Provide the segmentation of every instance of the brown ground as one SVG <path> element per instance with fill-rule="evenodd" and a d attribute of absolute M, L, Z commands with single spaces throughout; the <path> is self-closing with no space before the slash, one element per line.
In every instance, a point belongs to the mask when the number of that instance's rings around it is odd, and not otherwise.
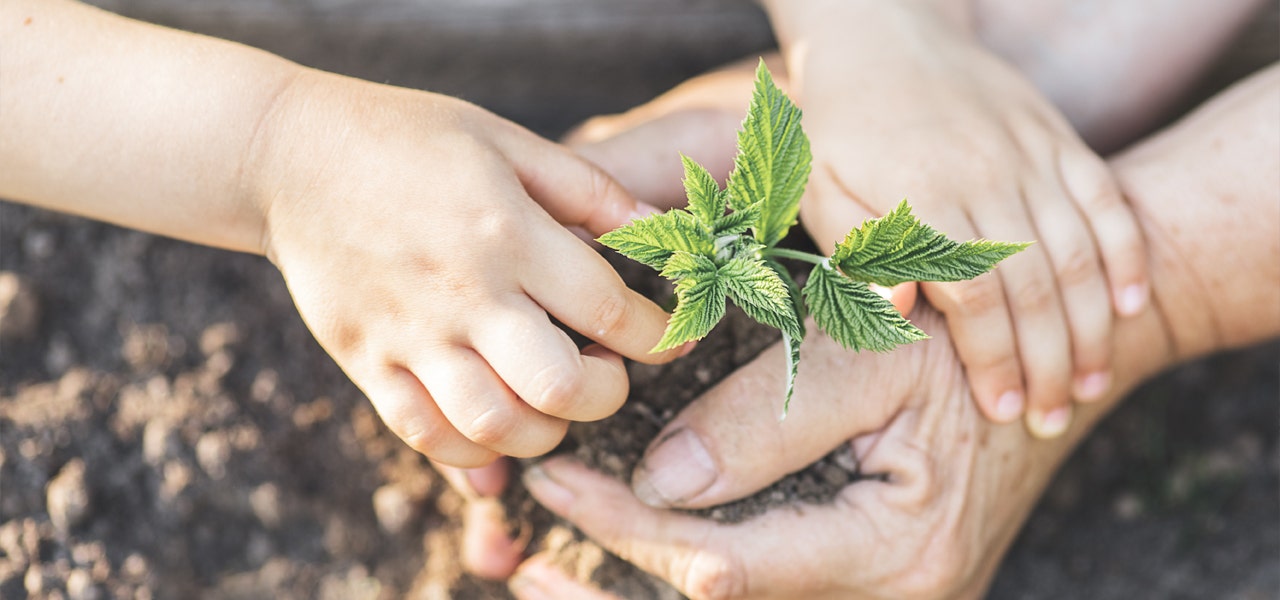
<path fill-rule="evenodd" d="M 456 559 L 459 501 L 420 458 L 394 439 L 305 330 L 276 271 L 263 259 L 212 250 L 4 203 L 0 208 L 0 598 L 502 598 L 503 589 L 461 576 Z M 1280 405 L 1280 345 L 1271 344 L 1186 366 L 1143 388 L 1094 435 L 1060 473 L 1013 549 L 993 588 L 993 598 L 1272 598 L 1280 587 Z M 551 135 L 592 113 L 623 109 L 698 71 L 768 45 L 767 29 L 754 11 L 739 2 L 654 0 L 642 11 L 625 2 L 600 2 L 589 12 L 583 0 L 543 0 L 489 12 L 442 0 L 409 11 L 388 0 L 358 4 L 238 0 L 196 5 L 160 0 L 109 3 L 129 14 L 243 40 L 310 64 L 374 79 L 460 94 Z M 638 392 L 618 420 L 575 431 L 580 453 L 621 474 L 670 410 L 772 341 L 768 334 L 736 318 L 679 366 L 635 372 Z M 672 593 L 630 572 L 517 495 L 510 499 L 534 527 L 533 545 L 562 547 L 576 564 L 631 599 L 667 597 Z M 791 483 L 785 494 L 816 493 L 848 479 L 847 461 L 835 457 Z M 1252 37 L 1243 45 L 1251 59 L 1231 59 L 1216 77 L 1223 81 L 1276 54 L 1273 21 L 1269 37 Z M 656 290 L 649 276 L 634 285 Z"/>

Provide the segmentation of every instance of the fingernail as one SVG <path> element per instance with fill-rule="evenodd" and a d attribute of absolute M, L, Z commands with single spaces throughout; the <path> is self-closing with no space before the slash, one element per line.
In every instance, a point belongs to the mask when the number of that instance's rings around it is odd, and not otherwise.
<path fill-rule="evenodd" d="M 1077 399 L 1084 401 L 1090 401 L 1098 399 L 1109 390 L 1111 377 L 1108 372 L 1102 371 L 1088 374 L 1082 377 L 1077 378 L 1075 385 Z"/>
<path fill-rule="evenodd" d="M 542 465 L 534 465 L 526 469 L 522 478 L 526 488 L 541 504 L 555 512 L 563 513 L 571 506 L 575 498 L 573 492 L 552 477 Z"/>
<path fill-rule="evenodd" d="M 1040 438 L 1049 439 L 1058 437 L 1069 427 L 1071 412 L 1069 405 L 1053 409 L 1047 413 L 1033 412 L 1029 414 L 1029 425 L 1035 435 Z"/>
<path fill-rule="evenodd" d="M 628 221 L 633 221 L 642 219 L 661 212 L 658 208 L 647 203 L 637 201 L 635 209 L 631 213 L 628 218 Z"/>
<path fill-rule="evenodd" d="M 1147 304 L 1149 291 L 1146 284 L 1134 284 L 1123 289 L 1120 295 L 1118 308 L 1121 315 L 1126 316 L 1133 316 L 1141 312 Z"/>
<path fill-rule="evenodd" d="M 553 596 L 549 593 L 533 575 L 524 571 L 521 571 L 516 573 L 508 583 L 508 588 L 515 597 L 521 600 L 553 600 Z"/>
<path fill-rule="evenodd" d="M 1025 403 L 1024 396 L 1019 392 L 1015 390 L 1011 390 L 1004 393 L 998 398 L 996 408 L 997 418 L 1003 422 L 1008 422 L 1016 419 L 1022 414 Z"/>
<path fill-rule="evenodd" d="M 649 506 L 663 508 L 682 504 L 695 497 L 710 487 L 716 478 L 716 466 L 702 442 L 693 432 L 686 428 L 681 428 L 668 435 L 646 454 L 633 476 L 632 487 L 636 497 Z"/>

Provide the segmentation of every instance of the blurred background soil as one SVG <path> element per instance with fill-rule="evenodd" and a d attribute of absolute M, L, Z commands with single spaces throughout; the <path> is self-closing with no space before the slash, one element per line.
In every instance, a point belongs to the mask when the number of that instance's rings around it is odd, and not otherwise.
<path fill-rule="evenodd" d="M 421 459 L 388 434 L 367 403 L 311 338 L 297 315 L 277 271 L 261 258 L 214 250 L 0 202 L 0 599 L 215 598 L 503 598 L 503 588 L 462 576 L 456 557 L 460 501 Z M 1274 343 L 1189 364 L 1143 387 L 1085 443 L 1059 474 L 1007 558 L 991 598 L 1275 598 L 1280 587 L 1280 346 Z M 99 4 L 130 16 L 250 43 L 309 65 L 379 81 L 462 96 L 552 137 L 590 115 L 626 109 L 703 70 L 771 46 L 767 24 L 755 6 L 738 0 L 484 0 L 119 0 Z M 1198 98 L 1280 56 L 1278 11 L 1273 7 L 1207 77 Z M 653 381 L 674 393 L 711 382 L 769 340 L 749 334 L 721 336 L 731 360 L 709 371 Z M 584 564 L 606 562 L 600 551 L 560 526 L 542 530 L 534 544 L 572 546 Z M 671 595 L 638 579 L 612 583 L 637 598 Z"/>

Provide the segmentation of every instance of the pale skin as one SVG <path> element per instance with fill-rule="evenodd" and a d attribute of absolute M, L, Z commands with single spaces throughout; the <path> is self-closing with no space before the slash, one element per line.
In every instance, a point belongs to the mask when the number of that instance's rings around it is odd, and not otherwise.
<path fill-rule="evenodd" d="M 983 41 L 1000 50 L 1003 57 L 1022 68 L 1063 111 L 1092 145 L 1115 145 L 1118 124 L 1131 134 L 1160 119 L 1162 107 L 1169 106 L 1261 3 L 1250 0 L 1218 4 L 1208 15 L 1177 0 L 1153 0 L 1143 3 L 1044 2 L 1027 3 L 990 0 L 975 4 L 975 18 Z M 723 180 L 731 166 L 733 133 L 744 113 L 751 86 L 749 73 L 756 59 L 691 80 L 662 96 L 623 115 L 591 119 L 570 136 L 569 141 L 587 156 L 613 170 L 639 196 L 661 206 L 680 203 L 680 164 L 669 157 L 677 151 L 689 154 Z M 470 506 L 464 558 L 471 572 L 491 578 L 505 578 L 519 562 L 521 551 L 502 536 L 502 526 L 491 521 L 501 514 L 495 501 L 483 497 Z M 494 494 L 503 487 L 505 474 L 497 470 L 446 474 L 472 497 Z M 786 86 L 783 61 L 775 57 L 766 59 L 780 84 Z M 1119 118 L 1096 105 L 1100 96 L 1109 99 L 1128 116 Z M 661 506 L 662 498 L 646 486 L 637 486 L 642 499 Z M 1094 46 L 1099 35 L 1116 56 L 1097 54 Z M 915 299 L 899 292 L 893 299 L 903 309 L 908 309 Z M 1134 86 L 1115 86 L 1116 81 L 1134 80 Z M 763 464 L 770 459 L 766 455 L 752 454 Z M 1116 72 L 1120 64 L 1130 69 L 1128 74 Z M 1160 13 L 1161 19 L 1145 18 L 1153 11 Z M 1096 70 L 1104 74 L 1095 80 L 1089 76 Z M 743 368 L 766 370 L 767 364 Z M 848 384 L 837 380 L 828 384 L 838 387 Z M 1076 40 L 1083 31 L 1093 36 Z M 1170 53 L 1171 44 L 1180 51 Z"/>
<path fill-rule="evenodd" d="M 1072 399 L 1095 400 L 1111 385 L 1109 337 L 1116 317 L 1140 313 L 1147 299 L 1146 268 L 1138 229 L 1103 161 L 1091 151 L 1053 104 L 1017 71 L 984 46 L 973 31 L 969 1 L 782 0 L 766 2 L 812 143 L 815 164 L 802 208 L 802 223 L 824 251 L 860 222 L 884 213 L 905 196 L 923 220 L 954 238 L 1036 242 L 1031 248 L 1003 262 L 995 273 L 968 282 L 920 284 L 920 291 L 945 315 L 977 401 L 988 416 L 1003 423 L 1023 417 L 1033 434 L 1052 438 L 1067 429 Z"/>
<path fill-rule="evenodd" d="M 1036 241 L 1035 246 L 1003 263 L 996 273 L 967 282 L 919 285 L 927 300 L 945 315 L 976 399 L 987 416 L 1002 423 L 1022 417 L 1033 434 L 1052 438 L 1067 429 L 1074 400 L 1093 401 L 1111 386 L 1110 332 L 1117 322 L 1142 312 L 1149 294 L 1142 238 L 1105 164 L 1086 144 L 1056 102 L 1069 109 L 1105 145 L 1133 127 L 1135 108 L 1158 117 L 1155 98 L 1169 98 L 1178 78 L 1148 74 L 1141 64 L 1108 58 L 1133 43 L 1114 39 L 1155 29 L 1187 30 L 1198 21 L 1211 23 L 1209 32 L 1196 31 L 1156 72 L 1195 76 L 1192 59 L 1205 56 L 1257 2 L 1231 2 L 1212 8 L 1229 13 L 1210 17 L 1188 3 L 1146 2 L 1140 7 L 1114 8 L 1115 3 L 1024 3 L 962 0 L 765 0 L 813 144 L 814 168 L 801 219 L 820 248 L 828 248 L 852 226 L 886 212 L 905 196 L 923 219 L 953 237 Z M 1096 72 L 1080 64 L 1099 65 L 1087 99 L 1073 83 Z M 1116 85 L 1119 73 L 1134 74 L 1135 86 Z M 1111 89 L 1129 86 L 1128 95 L 1113 102 Z M 1090 48 L 1108 48 L 1107 57 L 1087 54 Z M 1148 13 L 1176 15 L 1153 23 Z M 1148 99 L 1145 106 L 1131 106 L 1134 97 Z"/>
<path fill-rule="evenodd" d="M 1231 88 L 1174 126 L 1113 158 L 1110 164 L 1146 242 L 1153 302 L 1143 313 L 1119 323 L 1113 333 L 1116 384 L 1100 401 L 1084 406 L 1065 436 L 1039 442 L 1014 425 L 995 425 L 978 413 L 965 384 L 963 365 L 950 341 L 944 317 L 927 305 L 918 306 L 911 317 L 936 338 L 890 354 L 851 355 L 826 338 L 809 342 L 806 359 L 811 375 L 800 379 L 792 414 L 782 428 L 758 390 L 775 388 L 783 375 L 773 367 L 782 349 L 775 347 L 698 400 L 669 424 L 642 461 L 631 488 L 566 458 L 553 458 L 525 475 L 526 485 L 538 500 L 610 550 L 666 580 L 693 598 L 978 598 L 984 593 L 1003 555 L 1057 466 L 1130 388 L 1167 367 L 1210 352 L 1254 344 L 1280 335 L 1280 214 L 1274 210 L 1280 170 L 1280 68 L 1276 65 Z M 864 471 L 886 477 L 849 486 L 832 505 L 800 511 L 776 510 L 740 525 L 724 525 L 645 505 L 643 488 L 691 463 L 710 465 L 711 483 L 700 492 L 670 505 L 699 508 L 743 497 L 814 460 L 840 443 L 851 443 Z M 540 555 L 526 562 L 510 583 L 517 598 L 611 598 L 570 580 Z"/>
<path fill-rule="evenodd" d="M 458 467 L 484 466 L 499 455 L 536 456 L 559 444 L 569 422 L 604 418 L 622 405 L 628 389 L 622 356 L 648 362 L 667 362 L 685 349 L 649 354 L 664 329 L 667 313 L 628 288 L 602 257 L 568 231 L 573 226 L 598 235 L 654 210 L 636 200 L 595 165 L 479 108 L 449 97 L 366 82 L 309 69 L 246 46 L 140 23 L 67 0 L 13 1 L 0 4 L 0 90 L 20 90 L 0 97 L 0 197 L 212 246 L 265 255 L 281 270 L 303 318 L 318 340 L 370 399 L 391 430 L 427 457 Z M 596 342 L 580 351 L 549 315 Z"/>

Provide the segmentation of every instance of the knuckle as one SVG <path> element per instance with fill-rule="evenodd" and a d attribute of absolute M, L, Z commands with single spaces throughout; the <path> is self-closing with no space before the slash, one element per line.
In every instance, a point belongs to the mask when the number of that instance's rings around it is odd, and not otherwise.
<path fill-rule="evenodd" d="M 581 396 L 585 385 L 583 374 L 580 369 L 563 363 L 557 363 L 548 366 L 540 371 L 534 378 L 531 384 L 531 397 L 524 399 L 530 404 L 544 413 L 557 416 L 564 416 L 572 412 Z"/>
<path fill-rule="evenodd" d="M 727 600 L 746 597 L 747 593 L 747 584 L 746 571 L 740 560 L 732 556 L 725 556 L 702 550 L 693 554 L 684 570 L 684 576 L 678 580 L 683 582 L 682 588 L 692 598 L 699 600 Z"/>
<path fill-rule="evenodd" d="M 588 188 L 592 198 L 596 203 L 607 202 L 620 196 L 623 191 L 615 180 L 598 167 L 594 165 L 588 165 Z"/>
<path fill-rule="evenodd" d="M 426 456 L 435 458 L 447 445 L 450 437 L 451 426 L 433 419 L 417 418 L 400 428 L 400 437 L 408 446 L 417 452 Z"/>
<path fill-rule="evenodd" d="M 485 210 L 474 216 L 474 236 L 484 243 L 507 243 L 519 239 L 523 230 L 516 214 L 519 211 L 499 210 Z"/>
<path fill-rule="evenodd" d="M 1072 287 L 1087 283 L 1099 277 L 1101 273 L 1097 258 L 1091 247 L 1082 245 L 1071 249 L 1061 260 L 1055 261 L 1056 273 L 1059 282 L 1065 287 Z"/>
<path fill-rule="evenodd" d="M 1033 308 L 1038 310 L 1051 305 L 1056 297 L 1056 287 L 1052 281 L 1044 277 L 1034 277 L 1021 282 L 1014 292 L 1013 297 L 1016 304 L 1021 307 Z"/>
<path fill-rule="evenodd" d="M 614 291 L 604 295 L 592 309 L 590 321 L 592 331 L 587 333 L 593 334 L 599 338 L 611 338 L 625 331 L 631 320 L 631 307 L 627 299 L 621 294 Z"/>
<path fill-rule="evenodd" d="M 513 434 L 517 431 L 518 423 L 511 411 L 505 410 L 500 407 L 492 407 L 485 410 L 460 429 L 461 433 L 470 440 L 487 448 L 492 448 L 511 438 Z"/>
<path fill-rule="evenodd" d="M 956 311 L 965 316 L 982 315 L 1002 309 L 1004 304 L 1004 292 L 997 277 L 993 274 L 987 274 L 970 281 L 948 284 L 952 288 Z"/>

